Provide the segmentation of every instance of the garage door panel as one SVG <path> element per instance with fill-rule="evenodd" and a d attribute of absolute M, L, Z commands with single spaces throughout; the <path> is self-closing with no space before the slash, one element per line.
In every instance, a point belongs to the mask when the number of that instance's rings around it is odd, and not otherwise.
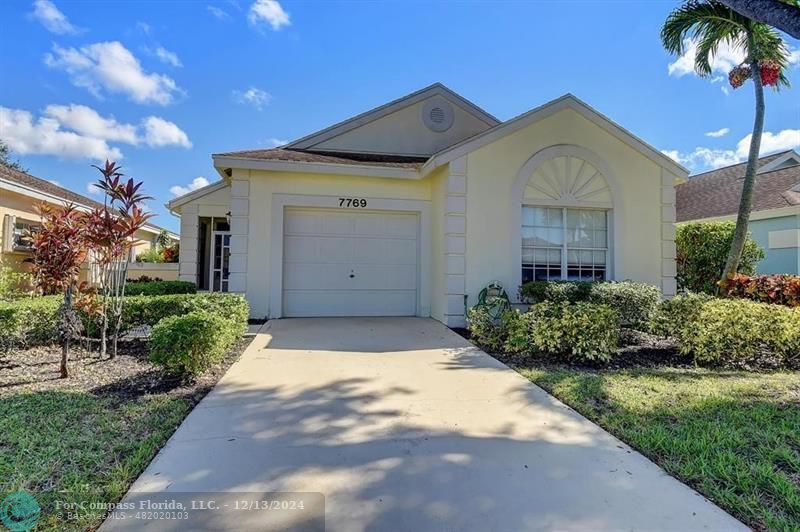
<path fill-rule="evenodd" d="M 287 265 L 284 277 L 284 290 L 291 290 L 379 290 L 383 289 L 392 290 L 396 289 L 415 290 L 417 283 L 417 271 L 415 265 L 365 265 L 351 266 L 344 264 L 304 264 Z"/>
<path fill-rule="evenodd" d="M 320 291 L 314 290 L 289 290 L 284 292 L 284 315 L 294 317 L 337 316 L 409 316 L 409 308 L 416 307 L 416 291 L 395 291 L 387 290 L 365 291 L 337 290 Z"/>
<path fill-rule="evenodd" d="M 417 265 L 417 244 L 416 240 L 381 239 L 375 238 L 353 238 L 353 251 L 351 255 L 350 260 L 356 263 L 373 264 L 406 264 Z"/>
<path fill-rule="evenodd" d="M 286 211 L 284 226 L 283 291 L 283 314 L 287 316 L 416 315 L 418 276 L 418 217 L 414 214 L 383 212 L 346 212 L 319 210 L 291 210 Z"/>

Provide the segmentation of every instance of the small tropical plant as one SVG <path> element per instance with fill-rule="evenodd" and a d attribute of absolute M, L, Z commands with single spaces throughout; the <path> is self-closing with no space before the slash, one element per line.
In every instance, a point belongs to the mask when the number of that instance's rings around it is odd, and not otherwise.
<path fill-rule="evenodd" d="M 73 300 L 79 290 L 78 281 L 81 265 L 87 257 L 88 245 L 86 238 L 88 216 L 73 205 L 62 207 L 42 203 L 36 206 L 41 218 L 41 227 L 25 236 L 32 242 L 33 255 L 30 260 L 36 285 L 44 293 L 63 293 L 63 301 L 59 310 L 59 335 L 62 347 L 60 374 L 63 379 L 69 376 L 67 366 L 70 340 L 80 330 L 81 322 L 74 309 Z"/>
<path fill-rule="evenodd" d="M 765 107 L 763 86 L 770 85 L 777 89 L 790 84 L 784 73 L 788 63 L 789 53 L 779 33 L 769 25 L 755 21 L 742 15 L 716 0 L 690 0 L 671 12 L 661 29 L 661 40 L 666 50 L 671 53 L 682 55 L 692 42 L 696 43 L 695 70 L 700 77 L 709 77 L 712 73 L 711 61 L 723 44 L 744 52 L 745 60 L 730 72 L 729 79 L 732 88 L 739 88 L 748 78 L 753 81 L 755 96 L 755 115 L 743 185 L 734 234 L 721 277 L 721 282 L 737 273 L 746 240 L 764 121 Z"/>
<path fill-rule="evenodd" d="M 151 198 L 140 193 L 141 182 L 137 183 L 131 178 L 125 180 L 120 167 L 114 162 L 106 161 L 104 167 L 94 166 L 103 175 L 95 184 L 104 194 L 104 207 L 97 207 L 90 212 L 88 218 L 87 235 L 99 272 L 100 281 L 99 286 L 100 302 L 99 309 L 101 341 L 100 352 L 101 357 L 106 355 L 109 328 L 112 332 L 112 348 L 110 358 L 115 358 L 124 304 L 125 287 L 130 253 L 136 243 L 135 235 L 153 215 L 143 211 L 141 204 Z"/>

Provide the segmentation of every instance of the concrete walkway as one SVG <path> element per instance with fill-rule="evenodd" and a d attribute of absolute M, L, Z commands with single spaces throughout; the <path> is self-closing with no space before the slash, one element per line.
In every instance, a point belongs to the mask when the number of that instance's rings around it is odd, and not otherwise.
<path fill-rule="evenodd" d="M 329 531 L 528 530 L 747 530 L 743 525 L 625 445 L 434 320 L 412 318 L 282 319 L 267 323 L 241 358 L 185 421 L 132 488 L 126 499 L 142 495 L 135 492 L 233 492 L 300 491 L 321 492 L 325 497 L 325 525 Z M 247 530 L 260 528 L 241 513 L 230 511 L 198 528 Z M 313 529 L 313 521 L 298 515 L 280 523 Z M 122 529 L 135 523 L 107 522 L 103 529 Z"/>

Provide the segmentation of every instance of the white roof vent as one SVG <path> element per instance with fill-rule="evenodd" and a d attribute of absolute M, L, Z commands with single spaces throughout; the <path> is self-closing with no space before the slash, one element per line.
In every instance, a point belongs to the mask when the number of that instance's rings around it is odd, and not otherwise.
<path fill-rule="evenodd" d="M 454 120 L 454 112 L 450 103 L 441 98 L 432 98 L 425 103 L 422 110 L 422 120 L 426 127 L 432 131 L 437 132 L 444 132 L 452 127 Z"/>

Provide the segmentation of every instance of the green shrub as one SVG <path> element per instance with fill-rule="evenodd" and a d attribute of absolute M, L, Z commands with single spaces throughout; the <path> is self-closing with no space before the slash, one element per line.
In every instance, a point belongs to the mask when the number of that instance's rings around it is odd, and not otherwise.
<path fill-rule="evenodd" d="M 144 295 L 148 296 L 176 294 L 193 294 L 197 292 L 197 288 L 194 282 L 174 280 L 176 281 L 153 281 L 133 283 L 127 283 L 125 290 L 126 296 L 131 296 Z"/>
<path fill-rule="evenodd" d="M 467 320 L 472 339 L 488 351 L 492 352 L 496 352 L 502 349 L 504 342 L 504 338 L 502 335 L 502 329 L 499 325 L 499 321 L 493 318 L 485 306 L 471 308 L 468 312 Z"/>
<path fill-rule="evenodd" d="M 677 281 L 680 289 L 696 292 L 716 293 L 717 284 L 722 274 L 733 237 L 735 222 L 714 222 L 712 223 L 694 223 L 678 226 L 676 236 L 677 258 Z M 748 235 L 739 267 L 739 272 L 748 275 L 753 274 L 759 261 L 764 258 L 764 251 Z"/>
<path fill-rule="evenodd" d="M 165 317 L 181 315 L 194 311 L 204 311 L 230 319 L 237 323 L 242 331 L 246 330 L 249 308 L 247 301 L 243 296 L 237 294 L 217 293 L 205 293 L 201 294 L 179 294 L 148 296 L 138 296 L 126 297 L 125 306 L 123 310 L 122 329 L 126 330 L 145 325 L 153 326 Z"/>
<path fill-rule="evenodd" d="M 618 312 L 621 324 L 632 328 L 639 329 L 645 328 L 656 312 L 661 299 L 661 292 L 659 288 L 648 284 L 629 281 L 583 282 L 555 281 L 532 281 L 524 284 L 520 289 L 522 299 L 531 303 L 550 302 L 587 302 L 610 306 Z"/>
<path fill-rule="evenodd" d="M 584 302 L 573 303 L 565 302 L 544 302 L 533 305 L 529 311 L 524 313 L 514 310 L 505 312 L 499 320 L 492 320 L 484 309 L 478 308 L 470 311 L 470 327 L 474 341 L 491 352 L 503 351 L 534 356 L 541 353 L 564 355 L 576 361 L 597 361 L 606 362 L 611 359 L 619 344 L 619 314 L 612 307 Z"/>
<path fill-rule="evenodd" d="M 728 299 L 714 299 L 703 303 L 691 325 L 679 329 L 678 341 L 682 352 L 693 355 L 697 363 L 703 365 L 736 367 L 784 365 L 789 357 L 797 354 L 791 351 L 797 346 L 800 333 L 792 310 L 785 307 L 742 300 Z"/>
<path fill-rule="evenodd" d="M 7 266 L 0 266 L 0 301 L 11 301 L 27 297 L 31 295 L 33 278 L 30 273 L 17 271 Z"/>
<path fill-rule="evenodd" d="M 711 295 L 689 292 L 661 302 L 651 321 L 649 329 L 652 333 L 667 337 L 680 337 L 682 328 L 693 326 L 693 323 L 697 320 L 703 304 L 713 299 Z"/>
<path fill-rule="evenodd" d="M 554 302 L 572 302 L 587 301 L 589 297 L 593 283 L 589 282 L 557 281 L 531 281 L 523 284 L 520 288 L 520 295 L 522 300 L 531 303 L 539 303 L 547 301 Z"/>
<path fill-rule="evenodd" d="M 150 360 L 163 367 L 169 372 L 175 374 L 197 376 L 221 361 L 227 349 L 234 344 L 239 336 L 236 323 L 221 316 L 204 311 L 194 311 L 183 315 L 164 318 L 154 326 L 150 343 Z"/>
<path fill-rule="evenodd" d="M 532 306 L 529 312 L 533 324 L 531 342 L 534 347 L 542 352 L 565 355 L 577 361 L 596 361 L 609 362 L 619 345 L 619 315 L 616 310 L 606 305 L 600 305 L 582 302 L 574 303 L 558 303 L 544 302 Z"/>
<path fill-rule="evenodd" d="M 58 341 L 58 310 L 63 300 L 63 296 L 43 296 L 39 297 L 21 299 L 11 302 L 0 302 L 0 348 L 5 350 L 15 347 L 30 345 L 43 345 Z"/>
<path fill-rule="evenodd" d="M 716 298 L 703 294 L 688 294 L 663 302 L 652 324 L 653 332 L 674 338 L 678 343 L 682 353 L 693 356 L 698 365 L 732 367 L 752 367 L 795 366 L 800 352 L 800 309 L 796 309 L 745 300 Z"/>

